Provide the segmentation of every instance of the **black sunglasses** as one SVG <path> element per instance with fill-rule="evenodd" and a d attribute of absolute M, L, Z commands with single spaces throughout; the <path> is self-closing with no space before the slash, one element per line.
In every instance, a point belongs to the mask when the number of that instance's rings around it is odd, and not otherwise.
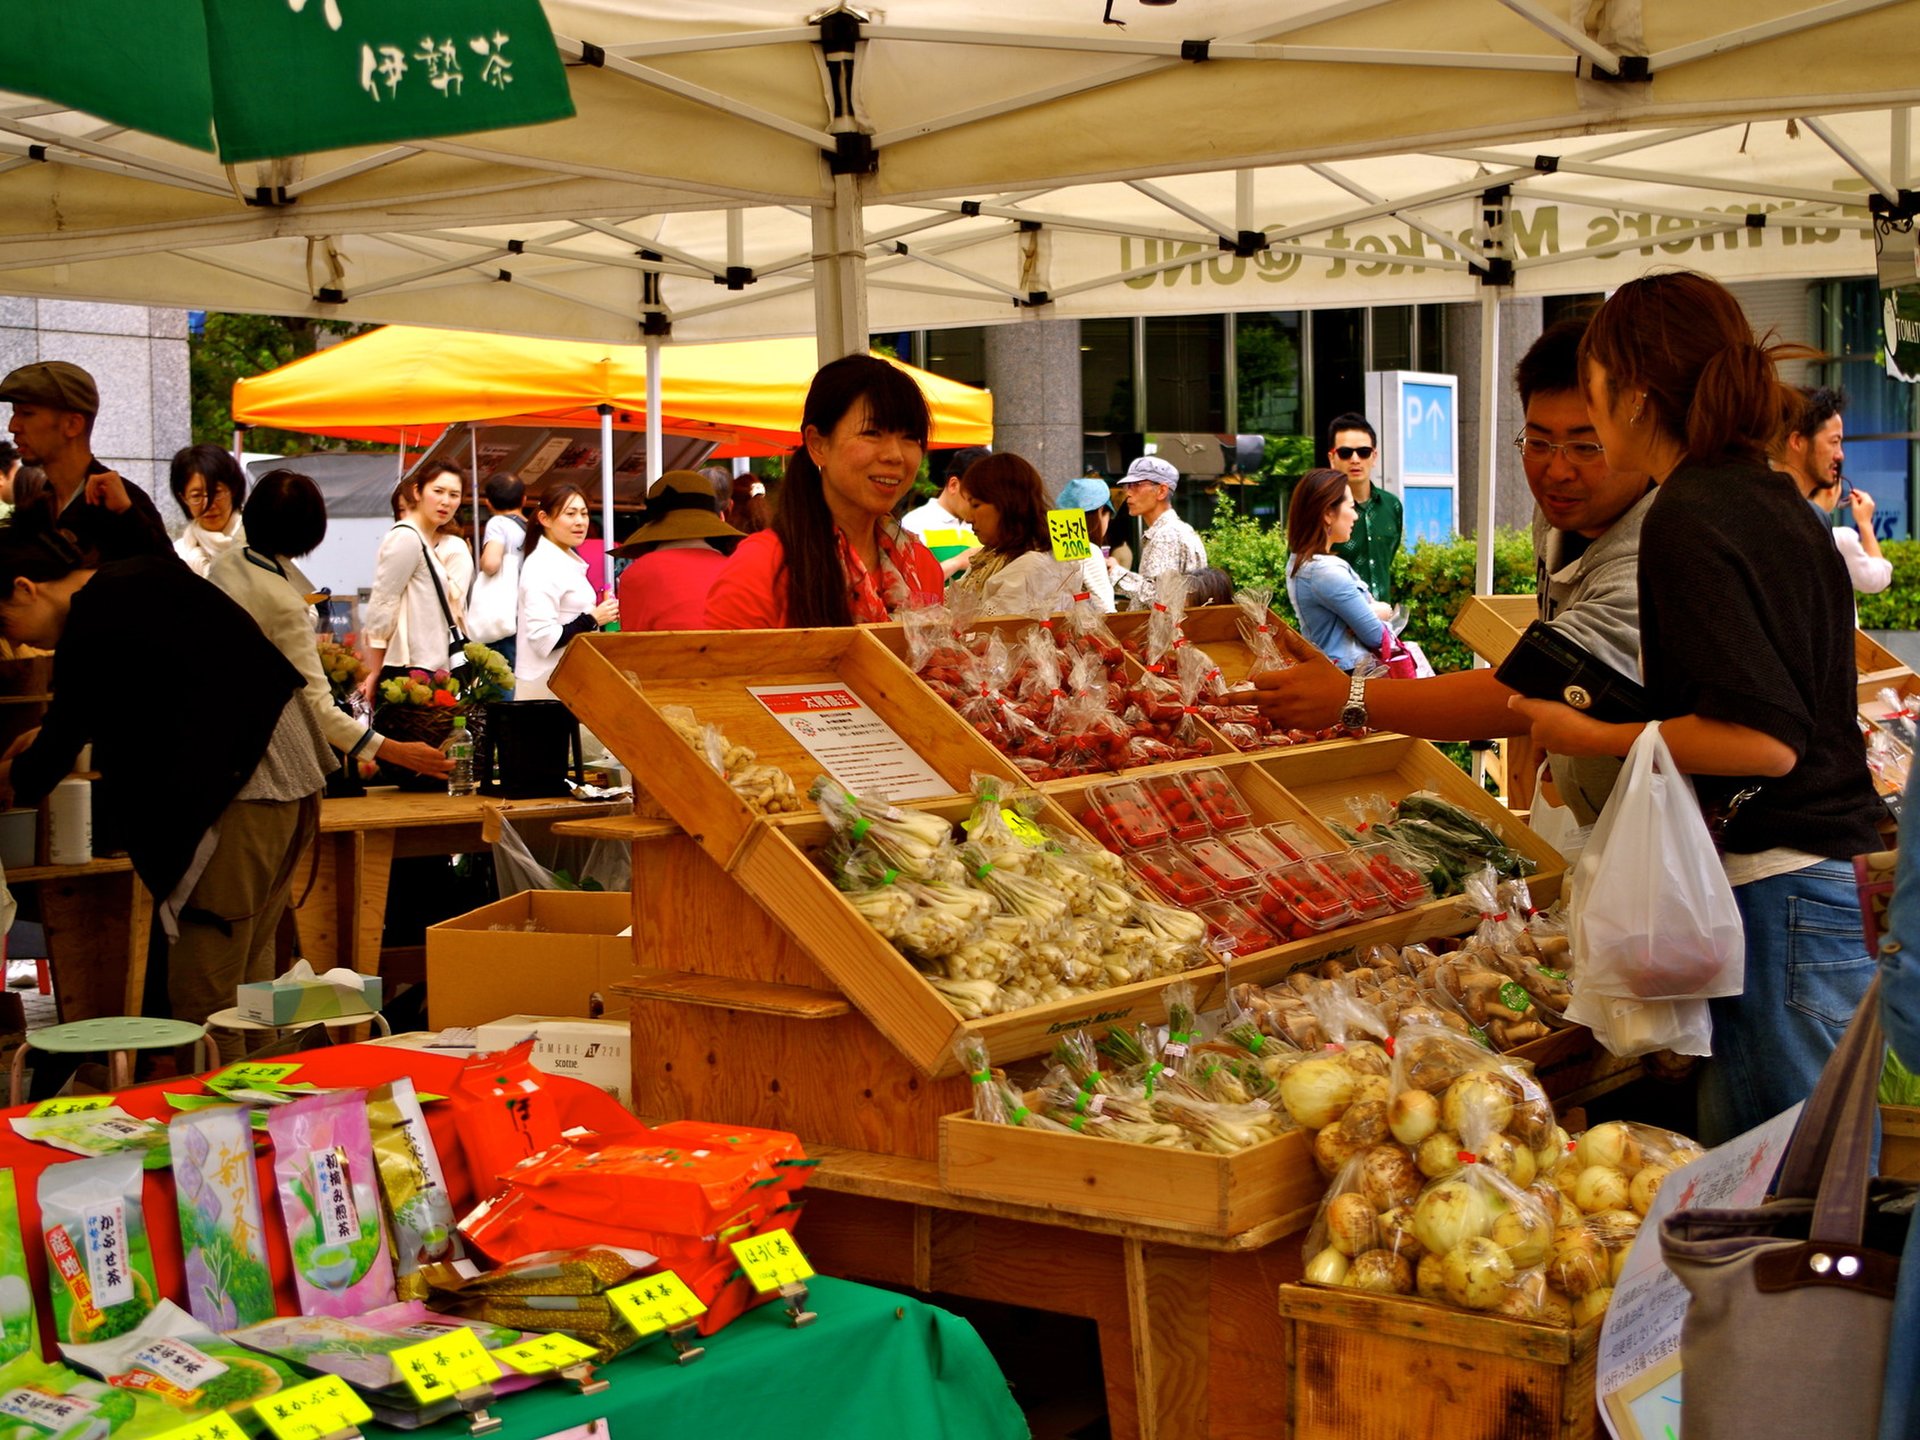
<path fill-rule="evenodd" d="M 1372 458 L 1375 452 L 1375 448 L 1371 446 L 1342 446 L 1335 449 L 1334 453 L 1340 460 L 1349 460 L 1357 457 L 1363 460 Z"/>

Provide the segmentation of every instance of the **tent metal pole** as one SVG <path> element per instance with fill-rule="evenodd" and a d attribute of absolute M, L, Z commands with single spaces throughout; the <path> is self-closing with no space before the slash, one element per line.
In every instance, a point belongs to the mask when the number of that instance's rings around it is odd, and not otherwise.
<path fill-rule="evenodd" d="M 1482 288 L 1480 304 L 1479 445 L 1481 472 L 1476 521 L 1476 594 L 1493 594 L 1495 483 L 1498 454 L 1494 437 L 1498 419 L 1498 388 L 1503 367 L 1499 353 L 1499 302 L 1503 287 L 1488 285 Z"/>
<path fill-rule="evenodd" d="M 865 240 L 858 177 L 844 175 L 833 177 L 833 202 L 813 208 L 815 313 L 818 356 L 822 364 L 849 354 L 864 353 L 868 347 L 868 324 L 865 282 Z"/>
<path fill-rule="evenodd" d="M 615 538 L 613 436 L 613 409 L 610 404 L 602 403 L 596 406 L 600 422 L 600 465 L 603 542 L 603 574 L 607 589 L 611 590 L 614 583 L 614 558 L 610 551 L 620 542 Z M 649 385 L 651 391 L 652 379 L 650 371 Z M 653 421 L 650 413 L 649 424 Z"/>
<path fill-rule="evenodd" d="M 662 407 L 662 345 L 658 337 L 651 337 L 646 342 L 647 362 L 646 385 L 646 472 L 648 492 L 663 473 L 663 447 L 664 441 Z"/>
<path fill-rule="evenodd" d="M 1896 107 L 1891 111 L 1890 166 L 1896 184 L 1906 188 L 1914 178 L 1911 157 L 1910 109 L 1906 107 Z"/>
<path fill-rule="evenodd" d="M 479 569 L 481 544 L 481 532 L 483 528 L 481 509 L 478 445 L 478 424 L 469 421 L 470 480 L 472 488 L 473 522 L 469 537 L 476 573 Z"/>

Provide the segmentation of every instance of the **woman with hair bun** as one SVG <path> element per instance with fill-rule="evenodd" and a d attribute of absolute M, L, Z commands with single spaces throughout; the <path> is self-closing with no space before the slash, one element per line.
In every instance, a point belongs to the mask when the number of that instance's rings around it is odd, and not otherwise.
<path fill-rule="evenodd" d="M 802 444 L 790 455 L 771 528 L 750 535 L 738 545 L 708 594 L 706 624 L 713 629 L 805 628 L 886 622 L 894 612 L 915 603 L 932 603 L 943 596 L 944 578 L 935 557 L 891 517 L 896 502 L 917 476 L 932 425 L 928 402 L 911 377 L 885 360 L 852 354 L 824 365 L 812 380 L 803 410 Z"/>
<path fill-rule="evenodd" d="M 1805 353 L 1757 340 L 1735 297 L 1715 281 L 1690 271 L 1651 275 L 1621 287 L 1597 313 L 1580 346 L 1583 380 L 1593 426 L 1615 471 L 1647 471 L 1661 487 L 1644 521 L 1638 579 L 1644 680 L 1673 758 L 1693 779 L 1738 902 L 1746 933 L 1745 992 L 1711 1002 L 1714 1056 L 1701 1075 L 1698 1134 L 1706 1144 L 1719 1144 L 1807 1097 L 1867 987 L 1874 965 L 1865 950 L 1851 858 L 1881 847 L 1876 822 L 1883 812 L 1871 786 L 1856 711 L 1852 592 L 1839 553 L 1789 478 L 1767 466 L 1767 451 L 1797 413 L 1798 396 L 1778 380 L 1775 361 Z M 1624 756 L 1644 726 L 1602 723 L 1557 703 L 1516 698 L 1542 748 L 1558 754 Z"/>

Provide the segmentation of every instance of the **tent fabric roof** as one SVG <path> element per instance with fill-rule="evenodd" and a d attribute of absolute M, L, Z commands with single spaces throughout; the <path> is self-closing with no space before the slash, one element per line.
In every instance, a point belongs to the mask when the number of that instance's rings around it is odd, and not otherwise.
<path fill-rule="evenodd" d="M 645 427 L 648 353 L 644 346 L 619 346 L 388 325 L 234 385 L 232 412 L 237 423 L 420 447 L 456 421 L 513 421 L 597 430 L 599 404 L 612 405 L 618 428 Z M 667 433 L 785 448 L 798 443 L 802 403 L 818 363 L 814 346 L 807 340 L 774 340 L 661 348 L 662 427 Z M 934 413 L 933 444 L 947 446 L 986 444 L 993 438 L 991 394 L 896 361 L 921 386 Z"/>
<path fill-rule="evenodd" d="M 1861 200 L 1914 184 L 1908 107 L 1920 100 L 1920 0 L 1595 0 L 1577 28 L 1557 0 L 1181 0 L 1171 7 L 1112 0 L 1124 29 L 1101 24 L 1101 0 L 900 0 L 827 47 L 805 8 L 770 0 L 545 0 L 579 114 L 551 125 L 221 169 L 210 158 L 46 104 L 0 97 L 0 292 L 466 327 L 617 343 L 638 339 L 643 315 L 665 316 L 676 341 L 812 332 L 822 262 L 844 248 L 865 256 L 873 329 L 1074 315 L 1363 303 L 1360 294 L 1459 299 L 1478 288 L 1470 263 L 1485 256 L 1479 190 L 1511 179 L 1523 242 L 1553 219 L 1559 252 L 1515 255 L 1520 290 L 1586 290 L 1688 252 L 1612 243 L 1670 236 L 1713 226 L 1715 206 L 1800 206 L 1758 243 L 1691 253 L 1723 255 L 1744 275 L 1865 273 L 1872 263 Z M 818 222 L 823 207 L 856 201 L 864 210 L 848 241 Z M 873 154 L 872 172 L 836 180 L 827 155 Z M 1646 57 L 1643 81 L 1622 56 Z"/>

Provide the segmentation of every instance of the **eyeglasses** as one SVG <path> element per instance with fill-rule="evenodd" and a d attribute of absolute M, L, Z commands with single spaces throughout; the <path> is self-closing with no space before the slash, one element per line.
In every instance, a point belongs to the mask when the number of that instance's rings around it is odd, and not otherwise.
<path fill-rule="evenodd" d="M 1341 446 L 1334 449 L 1334 454 L 1343 461 L 1358 458 L 1364 460 L 1372 458 L 1375 452 L 1375 448 L 1371 446 Z"/>
<path fill-rule="evenodd" d="M 1563 454 L 1570 463 L 1577 465 L 1593 464 L 1605 458 L 1604 446 L 1595 441 L 1551 442 L 1538 437 L 1523 434 L 1515 437 L 1514 444 L 1526 460 L 1547 462 L 1557 453 Z"/>

